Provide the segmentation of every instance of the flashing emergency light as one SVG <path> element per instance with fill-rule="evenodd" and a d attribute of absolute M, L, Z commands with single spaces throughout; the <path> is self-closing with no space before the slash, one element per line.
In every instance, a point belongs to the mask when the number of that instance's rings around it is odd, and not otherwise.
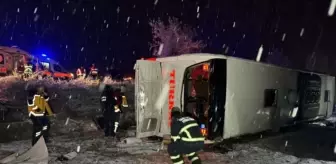
<path fill-rule="evenodd" d="M 42 54 L 43 58 L 44 57 L 48 56 L 46 54 Z"/>
<path fill-rule="evenodd" d="M 201 124 L 201 127 L 202 129 L 206 127 L 205 126 L 204 124 Z"/>
<path fill-rule="evenodd" d="M 209 64 L 203 64 L 203 71 L 209 71 Z"/>
<path fill-rule="evenodd" d="M 47 58 L 47 60 L 50 60 L 50 58 Z"/>

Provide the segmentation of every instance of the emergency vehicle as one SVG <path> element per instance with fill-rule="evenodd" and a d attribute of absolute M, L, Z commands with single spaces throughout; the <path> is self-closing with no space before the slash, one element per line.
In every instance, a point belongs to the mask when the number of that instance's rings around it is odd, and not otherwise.
<path fill-rule="evenodd" d="M 211 54 L 187 54 L 179 56 L 159 58 L 153 58 L 145 60 L 137 60 L 135 67 L 135 101 L 137 132 L 137 138 L 153 136 L 158 136 L 162 137 L 170 134 L 171 110 L 174 106 L 180 107 L 187 114 L 195 118 L 200 124 L 201 131 L 207 140 L 218 141 L 247 134 L 256 133 L 272 129 L 277 130 L 283 126 L 292 125 L 299 121 L 303 121 L 331 116 L 334 103 L 335 91 L 335 77 L 328 75 L 284 68 L 272 65 L 228 56 Z"/>
<path fill-rule="evenodd" d="M 57 62 L 49 58 L 43 56 L 39 58 L 35 56 L 31 55 L 31 54 L 16 47 L 6 47 L 0 46 L 0 75 L 4 76 L 7 75 L 13 75 L 11 74 L 17 73 L 21 74 L 24 70 L 23 64 L 29 61 L 33 64 L 33 69 L 34 67 L 35 72 L 40 72 L 42 76 L 46 77 L 48 76 L 61 79 L 71 79 L 73 78 L 73 74 L 67 71 Z"/>

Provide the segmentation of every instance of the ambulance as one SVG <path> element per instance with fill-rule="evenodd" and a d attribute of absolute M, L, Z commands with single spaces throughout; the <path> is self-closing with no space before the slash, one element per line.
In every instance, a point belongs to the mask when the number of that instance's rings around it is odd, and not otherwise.
<path fill-rule="evenodd" d="M 0 75 L 4 76 L 9 75 L 18 74 L 22 74 L 24 70 L 24 64 L 28 61 L 32 63 L 33 64 L 34 72 L 38 72 L 44 77 L 51 77 L 59 79 L 71 79 L 75 76 L 73 74 L 67 71 L 57 62 L 47 57 L 43 53 L 41 57 L 37 57 L 23 50 L 22 50 L 15 46 L 11 47 L 6 47 L 0 46 Z"/>

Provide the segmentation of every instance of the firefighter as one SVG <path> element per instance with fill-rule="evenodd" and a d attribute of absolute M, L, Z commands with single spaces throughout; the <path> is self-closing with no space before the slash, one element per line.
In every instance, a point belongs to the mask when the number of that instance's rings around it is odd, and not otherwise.
<path fill-rule="evenodd" d="M 76 70 L 76 74 L 77 78 L 82 78 L 83 76 L 82 70 L 83 69 L 79 68 Z"/>
<path fill-rule="evenodd" d="M 114 93 L 114 97 L 117 102 L 117 104 L 121 111 L 122 113 L 122 109 L 128 107 L 127 100 L 125 94 L 125 90 L 120 89 L 122 88 L 118 88 L 116 89 L 115 89 Z"/>
<path fill-rule="evenodd" d="M 86 75 L 86 70 L 82 67 L 81 67 L 77 69 L 76 74 L 77 78 L 79 78 L 84 79 Z"/>
<path fill-rule="evenodd" d="M 41 136 L 43 136 L 45 140 L 45 142 L 49 142 L 49 134 L 50 124 L 49 120 L 47 116 L 49 115 L 53 115 L 53 113 L 48 103 L 49 97 L 45 90 L 43 86 L 40 86 L 36 88 L 28 88 L 28 98 L 27 96 L 28 110 L 29 116 L 33 123 L 33 128 L 32 145 L 34 145 L 38 140 Z"/>
<path fill-rule="evenodd" d="M 24 78 L 29 78 L 33 73 L 33 67 L 31 62 L 29 62 L 25 64 L 24 67 L 24 73 L 23 71 Z"/>
<path fill-rule="evenodd" d="M 81 71 L 83 79 L 84 78 L 86 77 L 86 70 L 82 65 L 80 69 Z"/>
<path fill-rule="evenodd" d="M 95 66 L 95 64 L 92 64 L 91 68 L 90 66 L 90 70 L 89 74 L 93 80 L 96 80 L 98 77 L 98 70 Z"/>
<path fill-rule="evenodd" d="M 101 108 L 103 113 L 104 119 L 104 129 L 105 135 L 106 137 L 111 136 L 115 137 L 117 131 L 118 125 L 119 123 L 115 120 L 118 120 L 117 115 L 120 111 L 120 108 L 119 108 L 115 98 L 114 93 L 112 86 L 101 83 L 99 87 L 99 90 L 102 90 L 101 98 L 100 103 L 101 101 Z"/>
<path fill-rule="evenodd" d="M 181 109 L 177 107 L 173 107 L 172 112 L 171 138 L 171 142 L 168 146 L 168 152 L 173 163 L 176 164 L 182 164 L 184 163 L 183 159 L 183 155 L 186 155 L 190 161 L 194 164 L 201 164 L 201 160 L 198 156 L 197 151 L 199 151 L 203 149 L 204 143 L 204 138 L 200 132 L 200 128 L 197 122 L 193 118 L 186 116 L 182 116 L 181 111 Z"/>
<path fill-rule="evenodd" d="M 21 60 L 20 59 L 17 65 L 17 69 L 16 69 L 18 74 L 22 75 L 24 72 L 24 62 Z"/>
<path fill-rule="evenodd" d="M 125 98 L 123 91 L 122 93 L 120 88 L 118 88 L 114 90 L 114 98 L 116 101 L 115 115 L 114 124 L 114 133 L 116 133 L 118 129 L 121 115 L 122 111 L 123 113 L 123 108 L 124 108 L 128 107 L 126 97 Z"/>

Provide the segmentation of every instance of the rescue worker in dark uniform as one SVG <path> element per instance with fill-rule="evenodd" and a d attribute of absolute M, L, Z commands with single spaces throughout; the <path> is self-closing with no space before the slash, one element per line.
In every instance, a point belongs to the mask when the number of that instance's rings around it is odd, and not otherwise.
<path fill-rule="evenodd" d="M 204 138 L 200 132 L 200 128 L 197 122 L 193 118 L 186 116 L 182 116 L 181 109 L 177 107 L 173 107 L 172 112 L 171 138 L 171 142 L 168 146 L 168 152 L 173 163 L 176 164 L 182 164 L 184 163 L 183 159 L 183 155 L 186 155 L 190 161 L 194 164 L 201 164 L 201 160 L 198 156 L 197 152 L 203 149 L 204 145 Z"/>
<path fill-rule="evenodd" d="M 101 101 L 100 99 L 101 104 L 101 108 L 103 113 L 104 119 L 104 129 L 105 135 L 106 137 L 111 136 L 115 137 L 118 125 L 118 124 L 115 123 L 118 118 L 117 119 L 117 114 L 120 110 L 117 104 L 117 102 L 114 95 L 114 91 L 112 86 L 101 83 L 99 87 L 100 90 L 104 90 L 103 91 L 101 95 Z M 116 126 L 117 124 L 117 128 Z"/>
<path fill-rule="evenodd" d="M 50 123 L 48 117 L 48 115 L 53 115 L 53 113 L 48 103 L 49 97 L 47 93 L 45 91 L 44 87 L 40 86 L 36 88 L 28 88 L 28 98 L 27 96 L 28 110 L 29 116 L 33 123 L 33 128 L 32 145 L 33 145 L 38 141 L 41 136 L 43 136 L 45 140 L 45 142 L 49 142 L 49 135 Z"/>
<path fill-rule="evenodd" d="M 117 107 L 116 109 L 115 107 L 115 111 L 114 128 L 114 132 L 116 133 L 118 129 L 121 115 L 122 112 L 123 114 L 123 108 L 124 108 L 128 107 L 127 103 L 126 98 L 124 95 L 124 93 L 122 93 L 120 88 L 118 88 L 114 90 L 114 97 L 116 101 Z"/>

